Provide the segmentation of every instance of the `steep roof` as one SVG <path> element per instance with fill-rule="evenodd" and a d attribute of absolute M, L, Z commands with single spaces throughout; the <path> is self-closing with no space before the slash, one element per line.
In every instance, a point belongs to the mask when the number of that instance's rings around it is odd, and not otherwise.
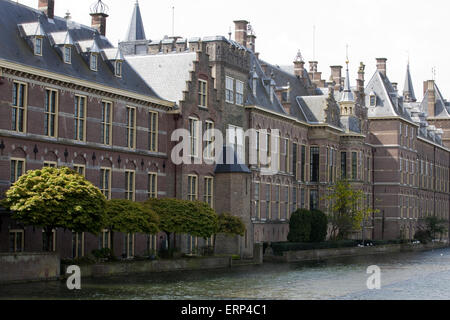
<path fill-rule="evenodd" d="M 428 115 L 429 117 L 444 118 L 450 118 L 450 106 L 448 102 L 444 99 L 442 94 L 436 83 L 434 83 L 435 97 L 435 114 L 433 115 Z M 428 106 L 429 90 L 427 90 L 424 96 L 424 98 L 421 104 L 420 105 L 421 110 L 426 113 L 428 114 Z"/>
<path fill-rule="evenodd" d="M 178 103 L 184 99 L 184 93 L 187 89 L 187 81 L 191 80 L 190 73 L 194 67 L 194 63 L 197 59 L 197 52 L 184 52 L 182 53 L 174 53 L 151 55 L 131 55 L 125 57 L 129 64 L 139 73 L 149 86 L 153 88 L 162 98 Z"/>
<path fill-rule="evenodd" d="M 136 1 L 132 16 L 128 30 L 126 34 L 125 41 L 131 42 L 132 41 L 142 40 L 146 40 L 145 32 L 143 22 L 139 5 L 138 0 L 136 0 Z"/>
<path fill-rule="evenodd" d="M 403 96 L 409 96 L 409 97 L 412 102 L 416 102 L 417 101 L 414 90 L 412 79 L 410 71 L 410 66 L 408 62 L 407 68 L 405 82 L 403 93 Z"/>
<path fill-rule="evenodd" d="M 0 45 L 0 60 L 7 61 L 53 73 L 75 78 L 152 97 L 159 98 L 156 94 L 131 67 L 124 60 L 121 78 L 114 75 L 114 70 L 108 58 L 103 54 L 103 50 L 113 49 L 114 48 L 107 38 L 101 36 L 95 29 L 58 17 L 50 20 L 38 10 L 19 4 L 14 1 L 2 0 L 0 4 L 1 20 Z M 43 34 L 42 56 L 35 56 L 29 38 L 20 25 L 26 25 L 40 23 L 40 29 Z M 93 43 L 102 54 L 103 59 L 98 59 L 98 71 L 92 71 L 84 54 L 91 51 Z M 58 41 L 62 44 L 71 42 L 75 45 L 72 49 L 71 65 L 64 63 Z M 83 44 L 90 43 L 83 49 Z"/>

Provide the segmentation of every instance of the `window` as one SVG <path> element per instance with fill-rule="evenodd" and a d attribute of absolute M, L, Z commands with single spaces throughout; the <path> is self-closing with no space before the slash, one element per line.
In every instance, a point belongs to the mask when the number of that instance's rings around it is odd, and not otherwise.
<path fill-rule="evenodd" d="M 377 100 L 375 95 L 373 94 L 371 95 L 370 96 L 370 102 L 369 102 L 371 107 L 377 106 L 376 105 Z"/>
<path fill-rule="evenodd" d="M 281 186 L 279 185 L 275 185 L 274 187 L 275 197 L 273 205 L 274 203 L 274 210 L 273 210 L 275 215 L 278 220 L 281 220 L 280 203 L 280 192 Z M 273 217 L 274 216 L 270 217 L 273 218 Z"/>
<path fill-rule="evenodd" d="M 111 246 L 111 235 L 109 230 L 105 229 L 104 229 L 99 236 L 99 249 L 109 249 Z"/>
<path fill-rule="evenodd" d="M 45 112 L 44 125 L 45 135 L 49 137 L 57 137 L 58 115 L 58 91 L 50 89 L 46 89 L 45 102 Z"/>
<path fill-rule="evenodd" d="M 98 55 L 95 53 L 91 53 L 90 58 L 90 69 L 93 71 L 97 71 L 97 70 L 98 64 L 97 66 L 98 60 Z"/>
<path fill-rule="evenodd" d="M 102 144 L 107 145 L 111 145 L 112 141 L 112 103 L 107 101 L 102 101 L 102 125 L 101 140 Z"/>
<path fill-rule="evenodd" d="M 284 167 L 284 172 L 288 173 L 289 171 L 289 140 L 284 138 L 281 138 L 281 147 L 280 154 L 281 156 L 280 167 L 282 162 Z"/>
<path fill-rule="evenodd" d="M 147 242 L 147 251 L 149 255 L 155 254 L 157 251 L 157 236 L 155 235 L 148 235 Z"/>
<path fill-rule="evenodd" d="M 108 200 L 111 199 L 111 169 L 109 168 L 101 168 L 100 173 L 100 189 L 103 194 Z"/>
<path fill-rule="evenodd" d="M 293 143 L 292 160 L 292 166 L 291 170 L 294 176 L 295 180 L 298 180 L 298 172 L 297 168 L 298 156 L 298 145 L 297 143 Z"/>
<path fill-rule="evenodd" d="M 74 171 L 75 171 L 82 176 L 85 177 L 85 173 L 86 169 L 85 165 L 74 165 Z"/>
<path fill-rule="evenodd" d="M 115 63 L 115 76 L 121 78 L 122 76 L 122 72 L 123 62 L 121 60 L 117 60 Z"/>
<path fill-rule="evenodd" d="M 310 156 L 311 176 L 311 182 L 319 182 L 319 178 L 320 160 L 320 151 L 319 147 L 311 147 L 310 150 Z"/>
<path fill-rule="evenodd" d="M 302 209 L 306 209 L 306 201 L 305 196 L 306 198 L 306 193 L 304 188 L 301 189 L 300 202 L 301 202 L 300 205 Z"/>
<path fill-rule="evenodd" d="M 12 252 L 23 252 L 24 250 L 24 230 L 10 230 L 9 233 L 9 238 L 10 242 L 9 251 Z"/>
<path fill-rule="evenodd" d="M 234 104 L 234 79 L 230 77 L 227 76 L 226 79 L 226 92 L 225 90 L 226 98 L 226 102 Z"/>
<path fill-rule="evenodd" d="M 149 115 L 149 150 L 152 152 L 158 152 L 158 132 L 159 128 L 158 119 L 158 113 L 156 112 L 150 112 Z"/>
<path fill-rule="evenodd" d="M 189 175 L 188 178 L 188 200 L 193 201 L 197 200 L 198 198 L 198 177 L 194 175 Z"/>
<path fill-rule="evenodd" d="M 357 180 L 357 152 L 352 152 L 352 180 Z"/>
<path fill-rule="evenodd" d="M 75 96 L 75 120 L 74 118 L 75 125 L 74 130 L 75 136 L 75 140 L 80 141 L 85 141 L 86 119 L 86 97 L 84 96 Z"/>
<path fill-rule="evenodd" d="M 244 84 L 242 81 L 236 80 L 236 104 L 242 106 L 244 103 Z"/>
<path fill-rule="evenodd" d="M 241 164 L 245 163 L 245 158 L 244 137 L 244 133 L 243 128 L 231 125 L 228 126 L 227 135 L 227 144 L 228 146 L 232 146 L 234 151 L 236 152 L 238 163 Z"/>
<path fill-rule="evenodd" d="M 64 63 L 69 64 L 71 64 L 71 47 L 69 46 L 64 46 Z"/>
<path fill-rule="evenodd" d="M 127 141 L 127 147 L 131 149 L 134 149 L 136 144 L 136 108 L 132 107 L 127 107 L 127 137 L 126 135 Z"/>
<path fill-rule="evenodd" d="M 123 251 L 123 257 L 126 258 L 133 258 L 135 253 L 135 234 L 131 233 L 129 233 L 124 236 Z"/>
<path fill-rule="evenodd" d="M 12 130 L 17 132 L 24 133 L 26 132 L 27 100 L 27 84 L 24 83 L 14 82 L 13 87 L 13 91 L 12 114 Z"/>
<path fill-rule="evenodd" d="M 306 181 L 306 146 L 301 146 L 301 181 L 304 182 Z"/>
<path fill-rule="evenodd" d="M 259 182 L 254 184 L 255 185 L 254 194 L 254 199 L 255 218 L 259 219 L 258 220 L 261 218 L 260 211 L 261 207 L 260 198 L 260 184 Z"/>
<path fill-rule="evenodd" d="M 193 237 L 195 236 L 188 235 L 187 238 L 187 249 L 189 254 L 192 254 L 197 253 L 198 243 L 198 237 Z"/>
<path fill-rule="evenodd" d="M 36 37 L 35 40 L 34 50 L 34 54 L 38 56 L 42 56 L 42 50 L 43 38 L 41 37 Z"/>
<path fill-rule="evenodd" d="M 72 236 L 72 255 L 73 259 L 77 259 L 83 257 L 84 257 L 84 233 L 73 233 Z"/>
<path fill-rule="evenodd" d="M 47 235 L 44 229 L 42 232 L 42 236 L 43 242 L 42 241 L 43 247 L 43 251 L 48 251 L 55 252 L 56 250 L 56 231 L 57 230 L 53 229 L 49 240 L 47 239 Z"/>
<path fill-rule="evenodd" d="M 189 131 L 190 137 L 189 135 L 190 147 L 190 156 L 193 157 L 198 157 L 198 153 L 199 135 L 199 120 L 194 118 L 189 118 Z"/>
<path fill-rule="evenodd" d="M 310 193 L 310 210 L 314 210 L 318 209 L 318 191 L 316 190 L 311 190 Z"/>
<path fill-rule="evenodd" d="M 135 173 L 136 172 L 127 170 L 125 173 L 125 199 L 134 201 L 135 199 Z"/>
<path fill-rule="evenodd" d="M 23 159 L 11 159 L 10 179 L 11 184 L 15 183 L 20 177 L 20 176 L 24 174 L 25 170 L 25 160 Z"/>
<path fill-rule="evenodd" d="M 212 209 L 213 207 L 213 192 L 214 182 L 214 178 L 210 177 L 205 177 L 205 181 L 204 179 L 205 184 L 204 197 L 204 202 L 208 203 L 208 204 Z"/>
<path fill-rule="evenodd" d="M 341 178 L 344 180 L 348 179 L 347 178 L 347 152 L 341 152 Z"/>
<path fill-rule="evenodd" d="M 151 198 L 156 199 L 158 195 L 157 180 L 157 173 L 149 173 L 148 178 L 148 196 L 149 200 Z"/>
<path fill-rule="evenodd" d="M 198 103 L 199 107 L 202 107 L 207 108 L 208 106 L 208 96 L 207 92 L 208 88 L 208 84 L 207 81 L 201 80 L 199 80 L 198 83 L 199 88 L 198 99 Z"/>
<path fill-rule="evenodd" d="M 215 159 L 214 140 L 213 129 L 214 131 L 214 123 L 210 121 L 206 121 L 205 124 L 206 145 L 205 152 L 205 158 L 208 159 Z"/>
<path fill-rule="evenodd" d="M 55 168 L 59 167 L 58 166 L 57 162 L 53 161 L 45 161 L 43 165 L 43 167 Z"/>
<path fill-rule="evenodd" d="M 330 148 L 329 165 L 329 181 L 334 182 L 334 173 L 335 155 L 335 150 L 332 148 Z"/>
<path fill-rule="evenodd" d="M 295 212 L 298 208 L 297 197 L 298 189 L 295 185 L 292 189 L 292 206 L 291 213 Z M 290 218 L 290 216 L 287 217 Z"/>
<path fill-rule="evenodd" d="M 271 184 L 266 184 L 266 219 L 271 219 L 272 214 L 271 213 L 271 205 L 272 197 L 271 188 Z"/>
<path fill-rule="evenodd" d="M 283 219 L 285 220 L 288 219 L 289 215 L 290 208 L 289 201 L 289 186 L 285 186 L 284 188 L 283 186 L 284 192 L 284 215 Z"/>

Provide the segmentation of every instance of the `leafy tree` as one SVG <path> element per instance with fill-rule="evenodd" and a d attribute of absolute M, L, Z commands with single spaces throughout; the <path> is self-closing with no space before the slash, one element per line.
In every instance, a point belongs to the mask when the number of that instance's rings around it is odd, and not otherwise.
<path fill-rule="evenodd" d="M 354 190 L 348 181 L 344 180 L 340 180 L 329 190 L 330 194 L 326 198 L 331 204 L 331 213 L 329 216 L 329 220 L 332 226 L 331 237 L 334 239 L 346 239 L 352 232 L 362 230 L 362 221 L 371 213 L 376 212 L 377 211 L 365 207 L 361 205 L 364 200 L 364 194 L 362 190 Z"/>
<path fill-rule="evenodd" d="M 246 227 L 241 218 L 232 215 L 228 213 L 223 213 L 218 216 L 218 220 L 217 229 L 214 235 L 214 248 L 216 243 L 217 234 L 224 234 L 231 237 L 234 236 L 245 236 Z"/>
<path fill-rule="evenodd" d="M 447 232 L 448 228 L 447 229 L 448 222 L 447 220 L 441 219 L 436 216 L 429 216 L 421 220 L 423 227 L 418 230 L 415 235 L 415 239 L 416 239 L 424 243 L 426 243 L 431 240 L 436 239 L 436 236 L 439 235 L 441 239 L 443 235 Z"/>
<path fill-rule="evenodd" d="M 12 218 L 26 225 L 43 227 L 47 238 L 47 251 L 51 250 L 50 246 L 53 228 L 63 228 L 78 232 L 87 232 L 98 234 L 103 226 L 103 215 L 105 207 L 105 198 L 99 189 L 93 185 L 82 176 L 69 168 L 64 167 L 60 168 L 45 168 L 28 172 L 20 177 L 16 183 L 7 191 L 6 198 L 3 202 L 6 207 L 13 212 Z"/>
<path fill-rule="evenodd" d="M 114 232 L 131 233 L 135 233 L 154 234 L 158 233 L 159 217 L 155 212 L 142 204 L 128 200 L 110 200 L 106 202 L 105 219 L 105 227 L 111 232 L 111 252 L 114 253 Z"/>
<path fill-rule="evenodd" d="M 324 242 L 326 239 L 328 231 L 328 219 L 326 215 L 321 211 L 317 210 L 313 210 L 311 213 L 311 230 L 309 242 L 316 243 Z"/>
<path fill-rule="evenodd" d="M 288 242 L 310 242 L 311 229 L 312 215 L 310 211 L 304 209 L 300 209 L 292 214 L 290 221 L 290 228 L 288 236 Z"/>

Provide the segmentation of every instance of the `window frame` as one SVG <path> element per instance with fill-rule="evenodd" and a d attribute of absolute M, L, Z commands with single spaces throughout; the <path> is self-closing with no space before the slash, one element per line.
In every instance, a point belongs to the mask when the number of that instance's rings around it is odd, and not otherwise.
<path fill-rule="evenodd" d="M 90 61 L 89 59 L 90 70 L 93 71 L 97 72 L 98 70 L 98 54 L 94 52 L 90 53 Z"/>
<path fill-rule="evenodd" d="M 148 130 L 149 136 L 149 151 L 152 152 L 158 152 L 159 148 L 159 113 L 154 111 L 149 111 L 149 126 Z"/>
<path fill-rule="evenodd" d="M 137 122 L 136 124 L 137 116 L 137 108 L 133 106 L 127 106 L 126 109 L 127 109 L 126 122 L 127 120 L 126 127 L 127 148 L 134 150 L 136 149 L 137 131 L 136 133 L 137 127 Z"/>
<path fill-rule="evenodd" d="M 24 82 L 18 81 L 14 81 L 13 84 L 12 112 L 12 120 L 11 118 L 12 125 L 11 130 L 18 133 L 27 133 L 27 122 L 28 100 L 28 84 Z M 19 105 L 20 99 L 20 95 L 21 91 L 23 93 L 22 102 L 22 106 Z M 22 124 L 20 121 L 20 112 L 22 112 Z M 20 125 L 22 125 L 22 130 L 20 130 Z"/>
<path fill-rule="evenodd" d="M 197 201 L 198 199 L 198 175 L 191 174 L 193 175 L 188 175 L 188 180 L 187 199 L 190 201 Z M 192 189 L 193 185 L 194 182 L 194 184 L 195 190 Z"/>
<path fill-rule="evenodd" d="M 188 121 L 189 133 L 189 156 L 194 158 L 198 158 L 199 156 L 200 127 L 201 121 L 197 118 L 193 117 L 189 117 Z M 195 125 L 194 127 L 192 126 Z"/>
<path fill-rule="evenodd" d="M 100 170 L 100 190 L 102 193 L 108 200 L 111 199 L 111 194 L 112 174 L 112 168 L 105 167 L 101 167 Z M 106 190 L 105 187 L 105 174 L 108 174 L 108 187 Z M 104 193 L 107 192 L 107 194 Z"/>
<path fill-rule="evenodd" d="M 68 45 L 64 45 L 63 50 L 63 60 L 65 64 L 71 64 L 72 60 L 72 46 Z"/>
<path fill-rule="evenodd" d="M 125 198 L 126 200 L 135 201 L 136 197 L 136 171 L 134 170 L 125 170 Z M 130 181 L 130 177 L 132 178 Z M 131 194 L 131 199 L 130 197 Z"/>
<path fill-rule="evenodd" d="M 73 166 L 73 170 L 76 171 L 76 172 L 84 177 L 86 177 L 86 165 L 80 164 L 74 164 Z M 80 169 L 82 169 L 81 171 L 80 173 Z"/>
<path fill-rule="evenodd" d="M 45 113 L 44 126 L 45 134 L 47 137 L 56 138 L 58 137 L 59 109 L 59 91 L 55 89 L 51 88 L 45 88 L 45 95 L 44 115 Z M 51 116 L 53 116 L 54 120 L 53 127 L 54 133 L 52 136 L 50 133 Z M 54 104 L 54 112 L 51 111 L 51 102 L 55 103 Z M 55 101 L 54 102 L 51 93 L 55 93 L 54 97 Z"/>
<path fill-rule="evenodd" d="M 14 234 L 14 246 L 13 251 L 11 251 L 11 247 L 9 245 L 9 252 L 17 253 L 22 252 L 24 252 L 25 246 L 25 242 L 24 244 L 25 238 L 25 230 L 23 229 L 10 229 L 9 232 L 9 241 L 10 239 L 12 234 Z M 18 250 L 18 244 L 17 242 L 18 236 L 20 233 L 21 241 L 21 248 L 22 249 Z"/>
<path fill-rule="evenodd" d="M 236 88 L 235 93 L 236 91 L 235 98 L 235 104 L 239 106 L 243 106 L 244 105 L 245 87 L 244 82 L 237 79 L 235 80 L 236 86 Z M 242 92 L 239 91 L 239 86 L 241 86 Z"/>
<path fill-rule="evenodd" d="M 208 108 L 208 82 L 207 80 L 199 79 L 198 82 L 198 107 L 203 108 Z"/>
<path fill-rule="evenodd" d="M 15 158 L 11 157 L 10 160 L 10 180 L 11 184 L 14 184 L 22 175 L 26 173 L 26 159 L 24 158 Z M 18 168 L 17 163 L 20 162 L 22 163 L 22 171 L 21 175 L 18 175 Z M 17 162 L 16 163 L 14 167 L 14 180 L 13 182 L 11 178 L 12 174 L 12 164 L 13 162 Z"/>
<path fill-rule="evenodd" d="M 81 142 L 86 142 L 87 114 L 87 100 L 88 102 L 87 96 L 82 95 L 78 95 L 76 94 L 74 98 L 75 100 L 75 110 L 74 115 L 75 127 L 74 129 L 75 139 L 73 140 Z M 81 140 L 80 137 L 80 128 L 81 128 L 80 124 L 82 122 L 83 133 L 82 131 L 83 136 Z M 84 101 L 83 108 L 83 115 L 82 117 L 80 111 L 81 109 L 81 101 Z M 78 109 L 78 114 L 77 112 Z"/>
<path fill-rule="evenodd" d="M 235 79 L 229 76 L 226 76 L 225 79 L 225 102 L 231 104 L 235 104 L 234 85 Z M 229 88 L 229 84 L 231 84 L 231 89 Z"/>
<path fill-rule="evenodd" d="M 149 172 L 148 175 L 148 199 L 157 199 L 158 197 L 158 173 L 156 172 Z M 154 179 L 154 180 L 152 179 L 153 177 Z M 151 190 L 155 189 L 154 190 L 154 191 Z"/>
<path fill-rule="evenodd" d="M 204 202 L 208 203 L 208 206 L 209 204 L 211 208 L 214 208 L 214 177 L 210 176 L 205 176 L 204 179 L 204 187 L 205 185 L 204 194 Z M 208 181 L 211 184 L 209 185 L 208 186 Z"/>
<path fill-rule="evenodd" d="M 44 40 L 42 36 L 35 36 L 34 41 L 34 46 L 33 51 L 35 56 L 43 56 L 43 40 Z M 39 41 L 39 45 L 38 47 L 38 43 Z M 38 49 L 39 47 L 39 51 Z"/>
<path fill-rule="evenodd" d="M 108 100 L 103 100 L 101 101 L 102 107 L 102 123 L 101 121 L 102 128 L 101 143 L 104 145 L 110 146 L 112 145 L 112 141 L 113 135 L 112 137 L 113 127 L 113 102 Z M 109 112 L 109 120 L 107 120 L 106 114 L 106 110 L 110 111 Z M 108 140 L 107 138 L 108 135 Z"/>
<path fill-rule="evenodd" d="M 116 60 L 114 64 L 114 73 L 116 77 L 121 78 L 122 78 L 123 70 L 123 61 L 121 60 Z"/>

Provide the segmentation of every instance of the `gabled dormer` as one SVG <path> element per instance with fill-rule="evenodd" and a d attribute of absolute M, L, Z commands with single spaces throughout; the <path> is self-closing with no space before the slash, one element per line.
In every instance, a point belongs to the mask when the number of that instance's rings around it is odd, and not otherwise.
<path fill-rule="evenodd" d="M 96 40 L 94 38 L 93 40 L 89 40 L 81 41 L 77 43 L 77 47 L 80 53 L 81 54 L 91 70 L 95 72 L 98 71 L 99 56 L 101 52 L 101 50 Z"/>
<path fill-rule="evenodd" d="M 107 63 L 110 67 L 115 76 L 119 78 L 122 78 L 123 74 L 123 67 L 124 57 L 120 49 L 121 48 L 112 48 L 108 49 L 104 49 L 102 53 L 102 57 Z"/>
<path fill-rule="evenodd" d="M 53 45 L 60 55 L 64 63 L 69 64 L 71 64 L 72 58 L 72 49 L 74 45 L 73 39 L 70 35 L 69 31 L 63 31 L 65 32 L 61 32 L 51 33 L 49 39 L 51 44 Z"/>
<path fill-rule="evenodd" d="M 40 21 L 35 22 L 20 24 L 18 26 L 19 31 L 22 37 L 25 39 L 35 55 L 38 56 L 43 56 L 43 46 L 44 38 L 46 35 L 44 30 Z"/>

